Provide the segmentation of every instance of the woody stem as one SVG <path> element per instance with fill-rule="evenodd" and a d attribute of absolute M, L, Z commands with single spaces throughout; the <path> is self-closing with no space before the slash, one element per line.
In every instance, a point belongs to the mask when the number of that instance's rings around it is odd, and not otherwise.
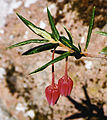
<path fill-rule="evenodd" d="M 84 53 L 84 54 L 86 57 L 95 58 L 106 59 L 107 61 L 107 57 L 98 56 L 93 54 Z"/>
<path fill-rule="evenodd" d="M 65 76 L 67 76 L 67 72 L 68 66 L 68 57 L 66 57 L 66 61 L 65 68 Z"/>
<path fill-rule="evenodd" d="M 54 64 L 52 64 L 52 85 L 56 84 L 55 83 L 54 78 Z M 52 60 L 54 60 L 54 56 L 55 50 L 54 48 L 52 55 Z"/>

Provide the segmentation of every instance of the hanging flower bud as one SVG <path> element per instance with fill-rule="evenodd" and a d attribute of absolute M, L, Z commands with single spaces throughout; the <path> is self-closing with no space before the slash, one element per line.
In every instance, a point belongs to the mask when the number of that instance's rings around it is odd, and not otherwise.
<path fill-rule="evenodd" d="M 73 86 L 73 82 L 71 78 L 67 75 L 67 71 L 68 61 L 68 56 L 66 59 L 65 71 L 65 75 L 63 77 L 59 79 L 58 84 L 60 90 L 60 94 L 63 96 L 64 95 L 65 96 L 69 96 L 71 92 Z"/>
<path fill-rule="evenodd" d="M 60 92 L 60 93 L 63 97 L 63 94 L 65 96 L 69 96 L 71 92 L 73 86 L 73 82 L 71 78 L 69 76 L 65 76 L 65 74 L 63 77 L 59 79 L 58 84 Z"/>
<path fill-rule="evenodd" d="M 45 90 L 45 94 L 48 102 L 51 106 L 52 105 L 56 104 L 58 99 L 60 95 L 59 87 L 58 84 L 55 84 L 54 77 L 54 64 L 52 64 L 52 84 L 48 86 Z M 52 55 L 52 61 L 54 58 L 55 48 Z"/>
<path fill-rule="evenodd" d="M 52 105 L 56 104 L 58 99 L 60 95 L 59 88 L 57 84 L 53 84 L 55 85 L 50 85 L 45 89 L 45 93 L 47 100 L 50 105 Z"/>

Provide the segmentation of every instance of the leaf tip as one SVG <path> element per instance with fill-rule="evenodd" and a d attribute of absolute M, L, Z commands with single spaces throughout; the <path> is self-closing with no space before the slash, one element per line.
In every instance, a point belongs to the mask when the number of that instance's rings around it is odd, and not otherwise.
<path fill-rule="evenodd" d="M 24 55 L 26 55 L 26 53 L 22 53 L 22 57 Z"/>
<path fill-rule="evenodd" d="M 27 51 L 23 53 L 21 54 L 23 55 L 29 55 L 27 52 Z"/>
<path fill-rule="evenodd" d="M 95 6 L 92 8 L 95 9 L 97 7 Z"/>
<path fill-rule="evenodd" d="M 31 72 L 28 74 L 31 75 L 37 72 L 35 71 Z"/>
<path fill-rule="evenodd" d="M 21 19 L 22 16 L 17 12 L 16 11 L 16 15 Z"/>
<path fill-rule="evenodd" d="M 48 6 L 47 9 L 47 13 L 49 13 L 50 12 Z"/>
<path fill-rule="evenodd" d="M 64 31 L 68 31 L 65 25 L 63 25 L 63 28 L 66 30 Z"/>
<path fill-rule="evenodd" d="M 33 72 L 31 72 L 27 75 L 29 75 L 33 74 Z"/>
<path fill-rule="evenodd" d="M 63 25 L 63 28 L 66 29 L 65 25 Z"/>
<path fill-rule="evenodd" d="M 10 47 L 6 47 L 5 50 L 8 50 L 9 48 Z"/>
<path fill-rule="evenodd" d="M 6 47 L 6 50 L 11 49 L 14 47 L 12 46 L 8 46 L 10 47 Z"/>
<path fill-rule="evenodd" d="M 17 14 L 15 15 L 20 16 L 18 12 L 15 13 Z"/>

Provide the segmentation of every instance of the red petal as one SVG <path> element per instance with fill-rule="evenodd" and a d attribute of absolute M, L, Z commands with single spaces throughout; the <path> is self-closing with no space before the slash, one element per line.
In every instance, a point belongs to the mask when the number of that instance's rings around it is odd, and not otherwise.
<path fill-rule="evenodd" d="M 73 87 L 73 82 L 71 78 L 69 76 L 68 78 L 68 83 L 69 87 L 68 92 L 68 96 L 69 96 Z"/>
<path fill-rule="evenodd" d="M 67 96 L 68 90 L 68 82 L 66 81 L 64 81 L 61 87 L 61 95 Z"/>
<path fill-rule="evenodd" d="M 63 78 L 60 78 L 58 81 L 59 90 L 61 91 L 61 87 L 63 82 Z"/>
<path fill-rule="evenodd" d="M 56 84 L 53 86 L 51 85 L 46 88 L 45 91 L 46 96 L 47 100 L 50 105 L 54 105 L 57 101 L 60 95 L 59 88 L 57 84 Z"/>
<path fill-rule="evenodd" d="M 52 92 L 52 100 L 51 104 L 53 105 L 56 104 L 57 101 L 60 95 L 59 89 L 54 89 Z"/>
<path fill-rule="evenodd" d="M 45 89 L 45 93 L 48 103 L 51 104 L 52 98 L 52 88 L 53 87 L 49 86 Z"/>

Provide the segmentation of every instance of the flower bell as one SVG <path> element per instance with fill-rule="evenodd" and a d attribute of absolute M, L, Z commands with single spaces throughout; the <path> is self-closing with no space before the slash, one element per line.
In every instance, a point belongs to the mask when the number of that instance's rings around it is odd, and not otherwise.
<path fill-rule="evenodd" d="M 65 74 L 63 77 L 59 79 L 58 84 L 60 92 L 60 93 L 63 97 L 63 94 L 65 96 L 69 96 L 71 92 L 73 86 L 73 82 L 71 78 L 69 76 L 65 76 Z"/>
<path fill-rule="evenodd" d="M 48 102 L 51 106 L 52 105 L 56 104 L 58 99 L 60 95 L 60 93 L 58 84 L 55 84 L 54 79 L 54 64 L 52 64 L 52 84 L 48 86 L 45 90 L 45 94 Z M 54 54 L 55 50 L 54 49 L 52 56 L 52 61 L 54 58 Z"/>
<path fill-rule="evenodd" d="M 65 75 L 61 78 L 59 79 L 58 84 L 61 96 L 62 95 L 63 96 L 64 95 L 65 96 L 69 96 L 71 92 L 73 86 L 73 82 L 71 78 L 67 75 L 67 70 L 68 58 L 66 58 L 66 62 L 65 71 Z"/>
<path fill-rule="evenodd" d="M 45 93 L 47 98 L 48 103 L 51 105 L 52 105 L 56 104 L 58 99 L 60 95 L 59 88 L 57 84 L 53 84 L 55 85 L 50 85 L 45 89 Z"/>

